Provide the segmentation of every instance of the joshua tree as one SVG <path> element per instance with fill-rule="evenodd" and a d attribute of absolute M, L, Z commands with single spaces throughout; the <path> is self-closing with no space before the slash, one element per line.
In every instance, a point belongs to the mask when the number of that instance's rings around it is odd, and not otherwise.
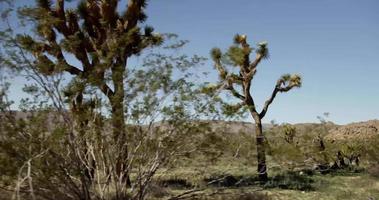
<path fill-rule="evenodd" d="M 271 103 L 272 103 L 278 92 L 287 92 L 293 88 L 301 86 L 301 77 L 297 75 L 284 74 L 277 82 L 269 99 L 265 103 L 262 110 L 258 112 L 255 104 L 254 99 L 251 95 L 251 86 L 253 78 L 257 71 L 258 64 L 264 59 L 268 58 L 269 54 L 266 42 L 262 42 L 257 45 L 255 60 L 251 61 L 250 59 L 250 55 L 254 50 L 247 42 L 246 36 L 237 34 L 234 39 L 234 44 L 229 48 L 227 53 L 223 54 L 220 49 L 216 48 L 212 49 L 211 53 L 215 66 L 219 73 L 220 80 L 220 84 L 211 87 L 211 91 L 213 91 L 221 89 L 229 91 L 232 95 L 241 101 L 235 105 L 227 105 L 226 107 L 229 113 L 231 112 L 237 112 L 244 108 L 249 111 L 255 123 L 255 128 L 257 152 L 258 168 L 259 179 L 263 182 L 267 180 L 267 173 L 265 151 L 265 138 L 262 129 L 262 120 L 266 114 Z M 225 66 L 227 64 L 239 67 L 239 74 L 233 73 L 227 70 Z"/>
<path fill-rule="evenodd" d="M 128 58 L 139 53 L 144 49 L 152 45 L 159 45 L 162 41 L 162 36 L 153 33 L 153 28 L 147 26 L 142 31 L 139 26 L 147 19 L 144 11 L 146 4 L 146 0 L 129 0 L 123 13 L 117 11 L 119 0 L 87 0 L 81 1 L 76 9 L 66 9 L 64 0 L 57 0 L 53 2 L 49 0 L 37 0 L 35 6 L 21 9 L 18 13 L 35 28 L 26 35 L 18 35 L 15 45 L 22 52 L 27 52 L 31 54 L 22 54 L 25 60 L 33 60 L 26 66 L 45 76 L 55 75 L 64 72 L 69 73 L 73 77 L 71 85 L 77 83 L 84 84 L 84 88 L 89 87 L 98 89 L 109 101 L 111 108 L 112 125 L 114 140 L 119 142 L 120 153 L 116 169 L 120 177 L 127 177 L 124 164 L 127 159 L 127 153 L 125 132 L 125 110 L 124 105 L 125 93 L 124 83 Z M 83 86 L 71 88 L 82 88 L 78 91 L 66 91 L 66 96 L 82 96 Z M 68 57 L 75 58 L 79 62 L 69 62 Z M 75 65 L 71 63 L 81 63 Z"/>

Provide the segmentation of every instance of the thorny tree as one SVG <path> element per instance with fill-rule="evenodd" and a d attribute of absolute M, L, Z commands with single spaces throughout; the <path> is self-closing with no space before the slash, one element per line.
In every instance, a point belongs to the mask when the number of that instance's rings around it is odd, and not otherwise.
<path fill-rule="evenodd" d="M 120 141 L 119 154 L 116 170 L 119 177 L 123 177 L 124 181 L 129 182 L 128 175 L 125 165 L 127 161 L 127 148 L 125 144 L 125 108 L 123 103 L 125 98 L 124 78 L 126 73 L 128 58 L 139 53 L 147 47 L 160 44 L 162 40 L 162 36 L 153 33 L 153 28 L 146 26 L 142 31 L 139 25 L 147 19 L 144 11 L 146 4 L 146 0 L 130 0 L 126 6 L 126 10 L 122 14 L 117 11 L 119 0 L 91 0 L 81 1 L 76 9 L 66 9 L 64 0 L 57 0 L 53 3 L 49 0 L 36 0 L 36 7 L 29 7 L 19 10 L 20 16 L 29 23 L 33 25 L 33 31 L 28 35 L 17 35 L 17 45 L 24 50 L 28 51 L 34 59 L 33 66 L 41 73 L 45 75 L 53 75 L 58 73 L 67 72 L 74 77 L 72 85 L 81 84 L 77 87 L 71 87 L 72 91 L 67 91 L 66 95 L 71 98 L 74 103 L 73 108 L 79 110 L 82 102 L 84 88 L 89 85 L 98 89 L 106 96 L 111 106 L 113 137 L 115 141 Z M 73 56 L 80 63 L 77 67 L 67 60 L 68 56 Z"/>
<path fill-rule="evenodd" d="M 199 64 L 203 59 L 197 56 L 190 58 L 184 55 L 165 55 L 152 50 L 140 67 L 126 67 L 126 60 L 133 55 L 138 55 L 143 48 L 156 45 L 165 51 L 176 50 L 185 45 L 187 41 L 178 41 L 174 43 L 162 43 L 164 35 L 169 40 L 177 38 L 174 34 L 157 35 L 152 33 L 152 29 L 147 27 L 142 35 L 137 27 L 132 28 L 124 33 L 107 27 L 101 14 L 105 1 L 89 1 L 82 3 L 77 10 L 66 9 L 65 25 L 68 30 L 74 27 L 80 28 L 73 36 L 69 30 L 67 37 L 56 27 L 60 22 L 55 13 L 63 7 L 63 2 L 59 1 L 54 5 L 40 0 L 35 8 L 19 9 L 20 18 L 27 22 L 26 27 L 35 26 L 30 35 L 16 35 L 17 30 L 12 29 L 8 16 L 10 10 L 5 11 L 5 30 L 0 32 L 2 48 L 0 64 L 19 71 L 29 79 L 36 83 L 26 87 L 26 91 L 33 96 L 33 102 L 25 102 L 25 111 L 29 112 L 32 106 L 38 118 L 38 122 L 42 122 L 51 117 L 51 107 L 64 117 L 64 122 L 58 117 L 51 128 L 47 123 L 32 123 L 35 116 L 28 117 L 26 128 L 39 129 L 25 138 L 23 132 L 30 132 L 23 129 L 19 130 L 12 113 L 8 123 L 1 123 L 6 133 L 17 137 L 5 137 L 4 143 L 0 142 L 0 147 L 11 154 L 17 152 L 17 162 L 7 162 L 7 156 L 3 157 L 13 170 L 21 167 L 17 180 L 16 196 L 21 196 L 17 193 L 30 189 L 30 195 L 52 199 L 58 196 L 61 199 L 126 199 L 141 199 L 145 198 L 153 176 L 158 169 L 169 162 L 175 156 L 186 150 L 181 143 L 188 140 L 179 138 L 196 128 L 191 122 L 198 115 L 188 116 L 186 107 L 194 104 L 192 92 L 194 85 L 186 80 L 191 74 L 180 75 L 195 65 Z M 85 19 L 87 8 L 90 21 L 99 19 L 107 31 L 102 44 L 95 43 L 102 38 L 90 35 L 87 25 L 98 34 L 102 34 Z M 33 155 L 25 155 L 26 151 L 12 151 L 19 147 L 16 143 L 28 148 L 33 145 L 28 143 L 30 138 L 35 138 L 35 143 L 44 147 L 40 154 L 31 147 Z M 68 18 L 84 11 L 76 23 L 84 23 L 81 28 L 71 25 Z M 30 174 L 23 178 L 24 162 L 33 167 Z M 133 182 L 128 182 L 128 174 L 133 169 L 138 169 L 133 175 Z M 76 66 L 69 63 L 74 56 L 80 64 Z M 108 124 L 114 127 L 112 137 L 108 134 Z M 112 115 L 109 124 L 106 111 L 108 107 Z M 163 130 L 154 125 L 159 120 L 164 126 Z M 52 140 L 52 142 L 39 139 L 41 134 Z M 100 10 L 97 14 L 89 10 L 97 6 Z M 124 65 L 118 65 L 125 52 Z M 131 6 L 139 2 L 130 1 L 127 13 Z M 121 22 L 125 23 L 120 16 L 117 22 L 119 28 Z M 62 78 L 68 78 L 71 82 L 67 84 Z M 42 113 L 48 114 L 43 119 L 39 118 Z M 29 186 L 24 184 L 24 180 L 30 180 Z M 39 165 L 39 160 L 49 164 Z M 171 79 L 174 72 L 177 79 Z M 50 37 L 57 40 L 56 44 Z"/>
<path fill-rule="evenodd" d="M 125 92 L 126 101 L 123 105 L 128 108 L 126 129 L 129 153 L 126 168 L 129 172 L 133 172 L 131 186 L 127 187 L 116 179 L 115 162 L 118 151 L 118 141 L 114 141 L 108 130 L 109 124 L 106 108 L 109 103 L 103 96 L 98 94 L 90 87 L 84 88 L 82 104 L 68 104 L 76 107 L 56 113 L 52 101 L 40 104 L 44 97 L 39 94 L 47 89 L 41 86 L 28 91 L 33 97 L 33 102 L 25 102 L 26 119 L 17 120 L 15 115 L 10 109 L 6 100 L 6 86 L 0 94 L 0 128 L 1 132 L 0 143 L 0 170 L 6 174 L 0 178 L 0 190 L 14 191 L 15 197 L 23 199 L 149 199 L 152 194 L 150 188 L 156 172 L 161 168 L 160 174 L 164 174 L 170 167 L 169 163 L 175 162 L 175 158 L 196 150 L 196 145 L 190 141 L 194 134 L 203 132 L 204 125 L 195 123 L 200 117 L 202 108 L 206 108 L 194 94 L 196 87 L 190 80 L 192 79 L 190 69 L 204 60 L 198 56 L 190 57 L 180 54 L 177 50 L 184 45 L 187 41 L 168 42 L 178 37 L 172 34 L 165 34 L 168 40 L 159 48 L 150 49 L 139 66 L 129 70 L 125 84 L 129 89 Z M 70 116 L 80 119 L 81 124 L 75 125 L 61 120 L 60 115 L 67 113 L 78 112 Z M 70 130 L 76 132 L 72 140 L 68 144 L 65 136 L 71 134 Z M 199 107 L 197 112 L 193 112 L 193 107 Z M 72 88 L 72 83 L 66 88 Z M 59 103 L 67 105 L 65 101 Z M 79 82 L 76 87 L 82 86 Z M 94 162 L 96 167 L 91 167 Z"/>
<path fill-rule="evenodd" d="M 229 91 L 232 95 L 241 101 L 235 105 L 227 105 L 224 107 L 228 113 L 236 113 L 246 108 L 250 113 L 255 123 L 258 169 L 259 179 L 263 182 L 267 181 L 266 153 L 265 152 L 265 138 L 262 129 L 262 120 L 266 114 L 269 107 L 278 93 L 283 92 L 287 92 L 293 88 L 301 86 L 301 77 L 298 75 L 285 74 L 278 80 L 270 97 L 265 103 L 262 110 L 259 113 L 251 93 L 251 89 L 252 81 L 257 71 L 257 66 L 261 61 L 269 56 L 268 50 L 266 41 L 259 43 L 256 52 L 255 60 L 250 60 L 250 55 L 254 50 L 247 42 L 247 37 L 244 35 L 239 35 L 237 34 L 234 39 L 234 44 L 229 48 L 227 53 L 223 55 L 220 49 L 216 48 L 212 49 L 211 54 L 221 81 L 218 85 L 209 87 L 207 91 L 214 91 L 222 89 Z M 230 64 L 239 68 L 239 74 L 236 74 L 227 70 L 224 64 Z"/>

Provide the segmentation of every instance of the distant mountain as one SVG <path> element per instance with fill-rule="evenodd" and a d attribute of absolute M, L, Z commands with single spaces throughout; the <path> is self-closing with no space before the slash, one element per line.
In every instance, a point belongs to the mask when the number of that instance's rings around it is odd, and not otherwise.
<path fill-rule="evenodd" d="M 329 132 L 325 137 L 326 140 L 348 140 L 355 139 L 362 140 L 369 139 L 374 136 L 379 135 L 379 120 L 368 120 L 370 121 L 352 123 L 345 125 L 337 125 L 331 122 L 327 122 L 324 126 Z M 204 123 L 208 125 L 212 131 L 228 134 L 250 133 L 254 134 L 255 130 L 254 124 L 249 122 L 233 121 L 211 120 L 203 120 L 196 123 Z M 319 123 L 299 123 L 297 124 L 293 124 L 298 132 L 303 134 L 316 135 L 315 130 L 323 126 Z M 27 119 L 31 114 L 31 113 L 16 111 L 12 111 L 15 115 L 17 119 Z M 267 131 L 273 128 L 274 131 L 276 128 L 280 129 L 280 127 L 275 127 L 271 124 L 263 124 L 263 129 Z M 50 118 L 57 117 L 57 115 L 49 114 Z M 161 126 L 160 121 L 155 125 Z M 52 122 L 48 122 L 49 124 L 53 124 Z"/>
<path fill-rule="evenodd" d="M 324 139 L 331 141 L 342 140 L 364 140 L 369 139 L 375 136 L 379 136 L 379 120 L 368 120 L 370 121 L 352 123 L 345 125 L 339 125 L 329 122 L 322 125 L 319 123 L 304 123 L 292 124 L 296 129 L 299 134 L 307 134 L 310 136 L 317 136 L 318 133 L 317 130 L 321 130 L 324 126 L 327 131 Z M 213 129 L 223 127 L 223 131 L 227 133 L 255 133 L 254 124 L 246 122 L 237 122 L 217 121 L 211 122 L 211 126 Z M 270 124 L 264 124 L 264 130 L 268 130 L 272 127 L 274 132 L 279 133 L 280 126 L 274 127 Z"/>
<path fill-rule="evenodd" d="M 229 134 L 248 133 L 253 133 L 255 132 L 255 128 L 254 124 L 249 122 L 235 121 L 229 121 L 215 120 L 209 121 L 211 120 L 205 120 L 200 122 L 208 124 L 212 131 L 228 133 Z M 263 129 L 266 130 L 272 127 L 272 125 L 270 124 L 263 124 Z"/>

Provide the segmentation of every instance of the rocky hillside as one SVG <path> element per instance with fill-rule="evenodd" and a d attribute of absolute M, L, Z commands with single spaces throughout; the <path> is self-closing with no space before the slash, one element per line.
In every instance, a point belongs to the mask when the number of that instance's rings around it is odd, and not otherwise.
<path fill-rule="evenodd" d="M 353 139 L 364 140 L 372 138 L 374 136 L 378 136 L 379 134 L 379 120 L 369 120 L 371 121 L 353 123 L 338 127 L 331 130 L 330 131 L 330 132 L 326 137 L 327 140 L 349 140 Z"/>

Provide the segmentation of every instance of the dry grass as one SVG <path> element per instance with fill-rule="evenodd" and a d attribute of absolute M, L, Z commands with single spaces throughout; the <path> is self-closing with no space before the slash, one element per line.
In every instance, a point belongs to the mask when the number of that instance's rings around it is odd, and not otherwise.
<path fill-rule="evenodd" d="M 185 199 L 200 199 L 208 200 L 229 199 L 276 199 L 280 200 L 305 199 L 315 199 L 336 200 L 340 199 L 363 200 L 379 200 L 379 178 L 372 176 L 366 172 L 362 172 L 356 173 L 344 171 L 325 175 L 317 174 L 313 175 L 297 172 L 280 172 L 271 171 L 271 177 L 269 182 L 264 185 L 260 185 L 255 176 L 255 168 L 241 167 L 237 165 L 227 166 L 223 166 L 224 162 L 222 164 L 211 166 L 207 169 L 200 169 L 198 172 L 195 168 L 187 167 L 174 169 L 167 174 L 159 177 L 160 182 L 166 184 L 160 185 L 166 193 L 162 196 L 155 199 L 166 199 L 196 188 L 200 190 L 187 195 Z M 206 184 L 218 179 L 222 179 L 211 184 Z"/>

